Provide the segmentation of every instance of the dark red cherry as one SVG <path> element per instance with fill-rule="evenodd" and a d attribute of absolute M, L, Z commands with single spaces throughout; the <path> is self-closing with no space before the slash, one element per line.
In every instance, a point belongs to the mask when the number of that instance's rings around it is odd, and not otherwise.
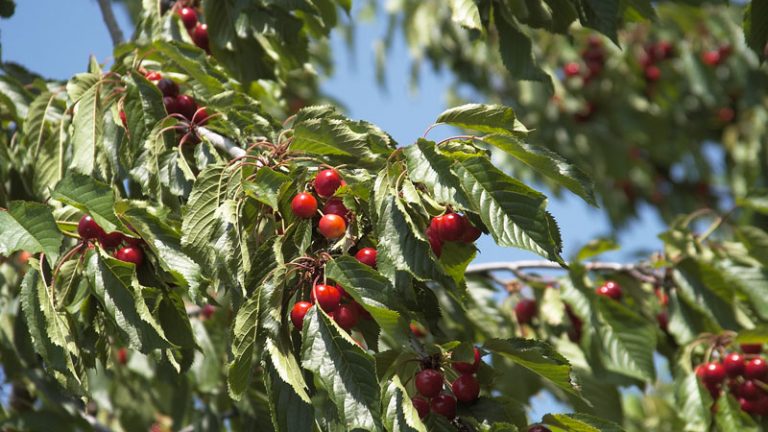
<path fill-rule="evenodd" d="M 763 345 L 758 343 L 759 344 L 741 344 L 740 347 L 742 351 L 746 354 L 758 354 L 762 353 Z"/>
<path fill-rule="evenodd" d="M 132 247 L 129 246 L 118 250 L 115 254 L 115 257 L 119 260 L 132 263 L 138 267 L 143 263 L 144 254 L 140 248 Z"/>
<path fill-rule="evenodd" d="M 82 239 L 87 240 L 94 240 L 99 238 L 105 234 L 103 230 L 95 221 L 90 215 L 84 215 L 80 220 L 78 224 L 78 233 Z"/>
<path fill-rule="evenodd" d="M 344 205 L 342 200 L 337 198 L 330 198 L 326 203 L 323 208 L 323 214 L 334 214 L 346 219 L 344 220 L 348 222 L 350 213 L 348 209 Z"/>
<path fill-rule="evenodd" d="M 480 351 L 475 347 L 473 348 L 474 358 L 473 363 L 461 362 L 453 362 L 453 368 L 459 372 L 463 374 L 470 374 L 474 373 L 478 370 L 481 360 Z"/>
<path fill-rule="evenodd" d="M 443 416 L 451 420 L 455 418 L 456 414 L 456 399 L 452 396 L 448 394 L 441 394 L 431 399 L 430 407 L 432 412 Z"/>
<path fill-rule="evenodd" d="M 202 24 L 198 23 L 194 28 L 191 33 L 191 37 L 196 46 L 206 51 L 206 52 L 210 52 L 209 47 L 209 38 L 206 24 Z"/>
<path fill-rule="evenodd" d="M 454 380 L 451 387 L 456 399 L 461 402 L 468 403 L 474 402 L 478 398 L 480 389 L 479 383 L 473 374 L 465 374 Z"/>
<path fill-rule="evenodd" d="M 302 330 L 303 326 L 303 322 L 304 318 L 308 311 L 312 308 L 312 304 L 308 302 L 304 301 L 300 301 L 295 303 L 290 313 L 290 318 L 293 324 L 298 330 Z"/>
<path fill-rule="evenodd" d="M 604 284 L 597 288 L 596 292 L 599 295 L 607 297 L 617 301 L 621 299 L 622 295 L 622 291 L 620 285 L 613 281 L 606 281 Z"/>
<path fill-rule="evenodd" d="M 755 380 L 766 381 L 768 377 L 768 364 L 762 357 L 758 357 L 751 360 L 747 362 L 745 366 L 744 375 L 746 379 L 751 379 Z"/>
<path fill-rule="evenodd" d="M 328 197 L 334 194 L 341 185 L 342 181 L 340 174 L 334 169 L 324 169 L 326 170 L 319 171 L 316 176 L 314 181 L 315 191 L 322 197 Z"/>
<path fill-rule="evenodd" d="M 124 237 L 122 233 L 117 231 L 113 232 L 106 234 L 106 233 L 99 237 L 99 240 L 103 248 L 110 249 L 119 246 L 123 240 Z"/>
<path fill-rule="evenodd" d="M 532 320 L 537 314 L 537 304 L 536 300 L 524 298 L 519 301 L 515 306 L 515 311 L 517 319 L 520 324 L 530 324 Z"/>
<path fill-rule="evenodd" d="M 376 268 L 377 250 L 369 247 L 361 249 L 355 254 L 355 258 L 360 262 L 371 267 Z"/>
<path fill-rule="evenodd" d="M 420 397 L 413 397 L 411 400 L 412 404 L 416 410 L 420 418 L 422 419 L 428 415 L 430 411 L 430 406 L 428 401 Z"/>
<path fill-rule="evenodd" d="M 170 114 L 175 114 L 180 113 L 180 108 L 176 98 L 174 97 L 163 97 L 163 103 L 167 113 Z"/>
<path fill-rule="evenodd" d="M 341 301 L 342 295 L 338 288 L 332 285 L 328 285 L 318 284 L 313 287 L 311 298 L 318 303 L 323 310 L 327 312 L 331 312 L 337 309 Z"/>
<path fill-rule="evenodd" d="M 179 87 L 174 81 L 169 78 L 162 78 L 157 82 L 157 86 L 165 97 L 174 97 L 178 96 L 179 92 Z"/>
<path fill-rule="evenodd" d="M 734 352 L 725 356 L 723 360 L 723 365 L 725 368 L 726 372 L 729 377 L 734 378 L 743 374 L 745 369 L 745 363 L 743 355 Z"/>
<path fill-rule="evenodd" d="M 333 318 L 336 323 L 344 330 L 348 331 L 354 327 L 359 321 L 359 317 L 358 308 L 353 305 L 347 304 L 341 304 L 333 313 Z"/>
<path fill-rule="evenodd" d="M 192 119 L 197 109 L 197 105 L 193 98 L 187 95 L 180 95 L 175 98 L 178 109 L 178 113 L 184 116 L 188 120 Z"/>
<path fill-rule="evenodd" d="M 197 12 L 193 8 L 187 7 L 182 7 L 177 12 L 180 17 L 183 24 L 186 29 L 189 30 L 194 29 L 198 22 Z"/>
<path fill-rule="evenodd" d="M 429 398 L 435 397 L 442 391 L 443 385 L 443 374 L 439 371 L 435 369 L 424 369 L 416 374 L 415 381 L 415 385 L 418 392 L 422 395 Z"/>

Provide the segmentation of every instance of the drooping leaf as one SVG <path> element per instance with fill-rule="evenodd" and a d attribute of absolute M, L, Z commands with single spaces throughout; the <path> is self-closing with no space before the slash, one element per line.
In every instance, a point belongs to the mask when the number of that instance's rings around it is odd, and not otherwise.
<path fill-rule="evenodd" d="M 439 202 L 452 205 L 459 209 L 469 207 L 468 200 L 455 173 L 451 171 L 452 160 L 438 151 L 434 143 L 420 138 L 414 145 L 408 146 L 404 150 L 408 167 L 408 176 L 414 183 L 423 183 L 434 194 L 434 198 Z"/>
<path fill-rule="evenodd" d="M 18 201 L 11 201 L 8 211 L 0 211 L 0 255 L 7 256 L 17 251 L 26 251 L 30 253 L 45 253 L 51 263 L 55 263 L 58 258 L 63 236 L 57 226 L 50 207 L 38 203 Z"/>
<path fill-rule="evenodd" d="M 266 360 L 267 372 L 263 375 L 269 395 L 268 399 L 272 416 L 272 422 L 276 432 L 311 432 L 315 424 L 313 416 L 313 407 L 297 395 L 290 385 L 286 383 L 281 379 L 270 360 Z"/>
<path fill-rule="evenodd" d="M 97 151 L 102 147 L 104 128 L 103 120 L 104 108 L 102 97 L 102 85 L 101 80 L 97 81 L 78 98 L 73 119 L 72 152 L 71 168 L 84 175 L 90 175 L 94 172 L 96 165 Z"/>
<path fill-rule="evenodd" d="M 258 321 L 259 302 L 260 298 L 257 292 L 248 299 L 237 311 L 232 329 L 232 360 L 229 365 L 227 378 L 229 393 L 234 399 L 239 400 L 250 384 L 254 366 L 255 354 L 254 350 Z"/>
<path fill-rule="evenodd" d="M 335 405 L 340 418 L 349 430 L 359 428 L 367 430 L 381 430 L 381 405 L 379 384 L 376 375 L 374 358 L 361 348 L 339 328 L 335 324 L 325 313 L 313 307 L 307 314 L 304 321 L 301 358 L 302 366 L 314 374 L 316 382 L 328 392 L 328 396 Z"/>
<path fill-rule="evenodd" d="M 438 116 L 436 123 L 444 123 L 466 129 L 489 133 L 508 134 L 516 135 L 522 132 L 519 127 L 514 110 L 508 107 L 500 105 L 470 104 L 466 104 L 446 110 Z"/>
<path fill-rule="evenodd" d="M 384 425 L 388 431 L 399 432 L 427 432 L 426 428 L 422 422 L 407 393 L 398 376 L 395 375 L 389 383 L 385 391 L 384 398 Z"/>
<path fill-rule="evenodd" d="M 752 0 L 746 7 L 744 15 L 743 26 L 744 36 L 748 46 L 759 56 L 764 56 L 764 51 L 765 47 L 768 42 L 768 22 L 765 18 L 768 14 L 768 1 L 764 0 Z"/>
<path fill-rule="evenodd" d="M 545 148 L 525 143 L 513 136 L 495 134 L 484 137 L 483 141 L 493 145 L 519 160 L 540 174 L 555 181 L 580 197 L 593 206 L 597 206 L 592 182 L 587 174 L 557 154 Z"/>
<path fill-rule="evenodd" d="M 513 78 L 522 80 L 539 81 L 544 82 L 550 92 L 553 92 L 551 78 L 541 68 L 537 63 L 533 54 L 532 41 L 522 30 L 517 22 L 510 22 L 501 14 L 496 14 L 494 20 L 499 36 L 499 49 L 502 61 L 507 70 Z"/>
<path fill-rule="evenodd" d="M 601 296 L 597 296 L 597 308 L 600 325 L 597 330 L 602 346 L 607 369 L 641 379 L 650 381 L 655 378 L 655 370 L 653 360 L 653 354 L 656 344 L 656 331 L 650 323 L 625 306 L 619 303 Z"/>
<path fill-rule="evenodd" d="M 623 430 L 620 426 L 612 422 L 582 413 L 577 413 L 573 414 L 547 414 L 543 419 L 544 423 L 553 427 L 553 431 L 586 432 L 622 432 Z"/>
<path fill-rule="evenodd" d="M 526 249 L 558 262 L 563 262 L 560 254 L 562 247 L 559 230 L 553 219 L 545 210 L 546 197 L 518 181 L 508 176 L 492 165 L 487 159 L 476 157 L 459 163 L 456 170 L 465 190 L 473 205 L 498 245 Z"/>
<path fill-rule="evenodd" d="M 526 368 L 550 381 L 558 387 L 569 393 L 578 394 L 578 390 L 571 380 L 571 366 L 567 359 L 555 351 L 553 347 L 547 343 L 542 341 L 526 339 L 490 339 L 483 344 L 483 349 L 500 355 Z"/>
<path fill-rule="evenodd" d="M 121 225 L 114 213 L 114 193 L 110 186 L 91 177 L 70 171 L 55 188 L 52 194 L 52 198 L 75 207 L 88 214 L 107 232 L 115 231 Z"/>

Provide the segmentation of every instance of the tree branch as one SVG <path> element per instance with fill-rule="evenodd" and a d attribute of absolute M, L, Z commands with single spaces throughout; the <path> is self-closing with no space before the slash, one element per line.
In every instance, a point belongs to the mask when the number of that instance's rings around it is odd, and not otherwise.
<path fill-rule="evenodd" d="M 124 41 L 124 37 L 115 17 L 110 0 L 97 0 L 101 11 L 104 22 L 108 29 L 114 46 L 118 45 Z"/>
<path fill-rule="evenodd" d="M 217 148 L 229 154 L 234 159 L 239 158 L 245 155 L 246 151 L 240 147 L 232 140 L 224 136 L 218 134 L 204 127 L 199 126 L 196 128 L 198 134 L 209 141 Z"/>
<path fill-rule="evenodd" d="M 471 265 L 467 268 L 466 273 L 486 273 L 494 271 L 507 271 L 511 272 L 520 279 L 527 280 L 534 280 L 538 282 L 543 282 L 543 279 L 527 275 L 522 271 L 527 269 L 564 270 L 560 264 L 554 262 L 543 260 L 523 260 L 525 261 L 503 262 L 495 262 Z M 645 264 L 627 264 L 611 262 L 590 262 L 583 264 L 587 271 L 602 271 L 623 272 L 643 282 L 654 283 L 658 282 L 659 278 L 652 274 L 651 270 Z"/>

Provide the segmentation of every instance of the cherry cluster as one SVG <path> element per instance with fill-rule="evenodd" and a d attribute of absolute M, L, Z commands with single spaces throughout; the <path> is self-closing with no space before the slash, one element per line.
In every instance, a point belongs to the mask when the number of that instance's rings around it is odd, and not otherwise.
<path fill-rule="evenodd" d="M 80 220 L 78 224 L 78 233 L 83 241 L 90 241 L 97 240 L 106 249 L 117 249 L 113 256 L 119 260 L 132 263 L 138 267 L 143 263 L 144 255 L 141 246 L 142 240 L 127 236 L 120 232 L 116 232 L 106 233 L 94 220 L 90 215 L 84 215 Z"/>
<path fill-rule="evenodd" d="M 727 353 L 721 357 L 721 361 L 711 361 L 697 366 L 695 372 L 698 378 L 711 394 L 712 398 L 716 400 L 725 392 L 729 392 L 738 400 L 741 410 L 752 415 L 768 416 L 768 363 L 762 355 L 763 349 L 762 344 L 741 344 L 740 348 L 741 352 L 733 352 Z"/>
<path fill-rule="evenodd" d="M 675 52 L 674 47 L 670 41 L 657 41 L 659 42 L 647 44 L 640 55 L 639 62 L 643 70 L 643 74 L 644 78 L 648 84 L 654 83 L 661 78 L 661 70 L 658 63 L 675 57 Z"/>
<path fill-rule="evenodd" d="M 195 100 L 190 95 L 181 94 L 178 84 L 169 78 L 165 77 L 157 79 L 156 84 L 163 95 L 163 103 L 166 110 L 170 115 L 177 114 L 195 124 L 202 125 L 206 123 L 208 119 L 207 110 L 203 107 L 199 107 Z M 153 77 L 159 77 L 159 73 L 153 72 L 158 74 Z M 148 79 L 152 80 L 148 75 Z"/>
<path fill-rule="evenodd" d="M 348 332 L 358 323 L 361 317 L 365 319 L 371 319 L 370 314 L 345 291 L 342 287 L 329 284 L 315 284 L 310 292 L 310 301 L 299 301 L 295 303 L 290 313 L 290 317 L 293 324 L 298 330 L 302 330 L 304 318 L 309 310 L 316 304 L 323 310 L 343 329 Z"/>
<path fill-rule="evenodd" d="M 435 368 L 428 364 L 419 372 L 415 376 L 415 387 L 420 396 L 414 396 L 411 400 L 421 419 L 432 412 L 452 420 L 456 417 L 457 401 L 464 403 L 473 403 L 479 396 L 480 386 L 475 374 L 479 368 L 481 361 L 481 356 L 478 349 L 474 347 L 474 363 L 460 362 L 453 362 L 453 368 L 460 374 L 450 385 L 450 391 L 444 391 L 445 377 L 438 364 Z"/>
<path fill-rule="evenodd" d="M 714 49 L 706 50 L 701 53 L 701 59 L 704 64 L 711 67 L 716 67 L 720 65 L 727 60 L 728 57 L 732 54 L 733 50 L 732 46 L 728 44 L 724 44 Z"/>
<path fill-rule="evenodd" d="M 426 232 L 431 248 L 437 257 L 441 257 L 443 242 L 453 241 L 465 243 L 473 243 L 481 236 L 482 232 L 476 227 L 463 215 L 449 211 L 442 215 L 432 218 L 429 226 Z"/>
<path fill-rule="evenodd" d="M 210 54 L 207 25 L 199 22 L 197 11 L 191 7 L 178 7 L 177 13 L 188 33 L 195 45 L 204 50 L 209 54 Z"/>
<path fill-rule="evenodd" d="M 346 184 L 336 169 L 326 169 L 318 172 L 314 180 L 314 191 L 322 198 L 328 198 L 323 208 L 321 217 L 318 223 L 317 229 L 326 239 L 333 240 L 339 239 L 345 235 L 350 212 L 344 205 L 341 199 L 332 197 L 341 186 Z M 318 209 L 318 201 L 312 193 L 306 191 L 295 195 L 291 202 L 291 211 L 299 218 L 308 219 L 314 217 Z"/>
<path fill-rule="evenodd" d="M 588 38 L 587 46 L 581 52 L 581 58 L 585 67 L 582 70 L 582 63 L 578 62 L 570 62 L 565 64 L 563 68 L 563 73 L 566 79 L 572 79 L 581 77 L 585 86 L 601 75 L 605 66 L 606 55 L 602 40 L 597 36 L 593 35 Z M 593 101 L 587 101 L 582 109 L 575 113 L 573 117 L 576 122 L 582 123 L 588 121 L 595 114 L 597 107 Z"/>

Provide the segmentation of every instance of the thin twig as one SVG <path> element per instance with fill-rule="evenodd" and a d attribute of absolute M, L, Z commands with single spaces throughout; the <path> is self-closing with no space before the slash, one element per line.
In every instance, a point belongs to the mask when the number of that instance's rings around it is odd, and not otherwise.
<path fill-rule="evenodd" d="M 198 127 L 197 130 L 198 134 L 205 138 L 217 148 L 229 154 L 233 158 L 239 158 L 246 155 L 246 151 L 240 147 L 232 140 L 216 133 L 204 127 Z"/>
<path fill-rule="evenodd" d="M 110 0 L 97 0 L 101 11 L 104 22 L 107 27 L 114 46 L 121 44 L 124 40 L 123 34 L 116 20 Z"/>
<path fill-rule="evenodd" d="M 565 270 L 560 264 L 554 262 L 543 260 L 522 260 L 524 261 L 502 262 L 495 262 L 471 265 L 467 268 L 466 273 L 486 273 L 494 271 L 508 271 L 514 274 L 518 279 L 528 280 L 538 282 L 546 282 L 546 279 L 539 278 L 531 275 L 525 274 L 522 270 L 531 269 L 538 269 Z M 607 271 L 627 273 L 634 278 L 644 282 L 653 283 L 658 281 L 658 278 L 645 273 L 648 269 L 646 265 L 642 264 L 627 264 L 612 262 L 590 262 L 583 264 L 587 271 Z"/>

